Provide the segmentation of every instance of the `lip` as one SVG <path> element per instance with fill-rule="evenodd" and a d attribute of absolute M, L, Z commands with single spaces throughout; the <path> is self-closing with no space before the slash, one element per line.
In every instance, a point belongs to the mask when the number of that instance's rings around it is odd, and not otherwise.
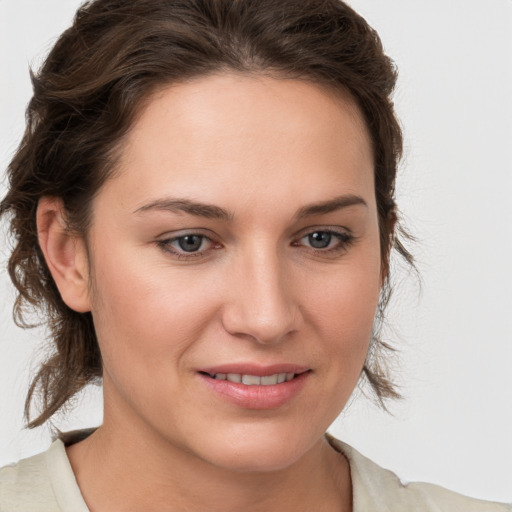
<path fill-rule="evenodd" d="M 210 367 L 200 368 L 199 372 L 207 373 L 211 375 L 219 373 L 229 374 L 228 373 L 252 375 L 267 376 L 279 373 L 294 373 L 298 374 L 303 373 L 309 370 L 309 367 L 288 363 L 268 365 L 259 365 L 251 363 L 235 363 L 233 364 L 226 364 Z"/>
<path fill-rule="evenodd" d="M 312 374 L 310 368 L 303 366 L 291 364 L 278 364 L 267 366 L 263 366 L 242 363 L 222 365 L 200 369 L 197 374 L 206 387 L 218 398 L 245 409 L 261 410 L 278 408 L 290 402 L 302 389 Z M 225 380 L 217 380 L 210 376 L 219 373 L 231 373 L 248 375 L 267 376 L 279 373 L 294 373 L 298 375 L 290 381 L 272 385 L 246 385 Z"/>

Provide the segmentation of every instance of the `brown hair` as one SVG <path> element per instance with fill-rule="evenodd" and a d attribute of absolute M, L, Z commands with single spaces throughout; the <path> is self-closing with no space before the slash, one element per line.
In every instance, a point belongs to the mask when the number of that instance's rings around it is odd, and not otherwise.
<path fill-rule="evenodd" d="M 394 195 L 396 170 L 402 149 L 402 137 L 390 97 L 396 83 L 396 72 L 392 61 L 385 55 L 378 35 L 356 12 L 339 0 L 96 0 L 85 3 L 78 11 L 72 26 L 62 34 L 37 74 L 32 74 L 34 94 L 27 108 L 27 128 L 8 170 L 10 189 L 0 205 L 0 216 L 9 213 L 15 245 L 9 261 L 9 274 L 18 291 L 14 314 L 17 324 L 27 328 L 26 313 L 38 310 L 48 327 L 54 350 L 33 379 L 25 404 L 25 415 L 30 428 L 43 424 L 87 384 L 102 376 L 102 363 L 91 315 L 75 312 L 65 305 L 50 274 L 39 246 L 35 219 L 39 199 L 44 196 L 56 196 L 63 200 L 70 229 L 84 235 L 88 228 L 90 201 L 114 169 L 117 148 L 147 99 L 157 87 L 223 70 L 262 73 L 307 80 L 335 90 L 349 92 L 362 111 L 373 145 L 375 164 L 375 191 L 379 217 L 382 266 L 387 275 L 377 316 L 380 321 L 389 296 L 389 254 L 393 245 L 410 264 L 413 260 L 397 236 L 397 219 Z M 379 402 L 398 395 L 378 357 L 380 348 L 389 348 L 375 332 L 362 375 L 369 382 Z M 30 422 L 30 404 L 36 394 L 41 394 L 42 412 Z"/>

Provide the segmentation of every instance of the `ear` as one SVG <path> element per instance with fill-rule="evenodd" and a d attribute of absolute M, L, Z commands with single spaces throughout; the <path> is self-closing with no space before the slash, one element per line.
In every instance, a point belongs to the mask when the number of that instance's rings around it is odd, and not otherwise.
<path fill-rule="evenodd" d="M 71 309 L 81 313 L 90 311 L 89 282 L 89 267 L 85 243 L 82 237 L 72 234 L 67 228 L 62 200 L 54 197 L 44 197 L 39 200 L 36 217 L 39 243 L 47 265 L 56 284 L 63 300 Z"/>

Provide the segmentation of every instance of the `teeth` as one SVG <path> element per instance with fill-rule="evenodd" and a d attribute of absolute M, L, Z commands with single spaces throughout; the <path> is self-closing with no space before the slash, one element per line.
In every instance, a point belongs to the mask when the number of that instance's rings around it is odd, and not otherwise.
<path fill-rule="evenodd" d="M 234 374 L 230 373 L 228 374 L 218 373 L 211 376 L 217 380 L 225 380 L 236 383 L 241 383 L 248 386 L 255 385 L 260 385 L 265 386 L 274 385 L 290 381 L 295 377 L 295 373 L 280 373 L 267 376 L 260 376 L 241 374 Z"/>
<path fill-rule="evenodd" d="M 264 385 L 274 385 L 278 383 L 278 374 L 273 374 L 275 375 L 266 376 L 262 376 L 261 379 L 261 384 Z"/>
<path fill-rule="evenodd" d="M 260 385 L 261 383 L 261 377 L 257 376 L 249 375 L 242 375 L 242 384 L 249 385 Z"/>

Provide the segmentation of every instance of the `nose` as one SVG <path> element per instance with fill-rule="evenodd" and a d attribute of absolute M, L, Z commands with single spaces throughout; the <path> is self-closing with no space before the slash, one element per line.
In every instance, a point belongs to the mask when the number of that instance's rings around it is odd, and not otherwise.
<path fill-rule="evenodd" d="M 251 339 L 261 344 L 273 344 L 277 343 L 299 329 L 302 321 L 301 312 L 294 293 L 291 273 L 287 267 L 286 262 L 274 251 L 261 251 L 248 257 L 241 257 L 239 262 L 232 268 L 227 282 L 229 289 L 229 300 L 223 305 L 222 322 L 224 327 L 230 334 Z"/>

